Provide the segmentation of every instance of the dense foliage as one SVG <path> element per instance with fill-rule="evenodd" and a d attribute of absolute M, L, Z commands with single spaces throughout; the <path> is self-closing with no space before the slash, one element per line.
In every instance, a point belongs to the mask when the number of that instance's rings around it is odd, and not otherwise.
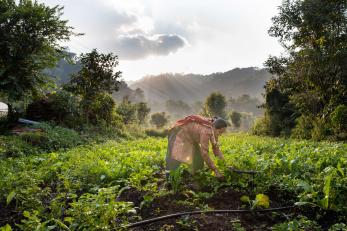
<path fill-rule="evenodd" d="M 90 52 L 85 54 L 80 54 L 79 61 L 82 66 L 81 70 L 79 72 L 72 75 L 70 82 L 65 85 L 65 88 L 70 91 L 81 97 L 81 104 L 82 114 L 86 123 L 97 124 L 100 119 L 109 123 L 112 121 L 113 114 L 115 105 L 110 94 L 118 90 L 118 86 L 120 83 L 119 79 L 121 75 L 120 71 L 115 72 L 114 68 L 118 65 L 118 56 L 111 54 L 101 54 L 95 49 Z"/>
<path fill-rule="evenodd" d="M 241 114 L 238 112 L 235 111 L 230 114 L 230 119 L 232 123 L 236 128 L 240 127 L 241 123 Z"/>
<path fill-rule="evenodd" d="M 73 33 L 72 28 L 67 25 L 67 21 L 61 19 L 62 7 L 57 6 L 53 7 L 49 7 L 41 3 L 29 0 L 18 1 L 10 0 L 4 0 L 0 2 L 0 97 L 9 105 L 9 118 L 13 118 L 13 104 L 18 101 L 22 101 L 38 95 L 42 94 L 48 86 L 48 78 L 43 72 L 44 68 L 54 67 L 59 58 L 62 57 L 62 48 L 59 42 L 68 40 Z"/>
<path fill-rule="evenodd" d="M 69 151 L 2 159 L 0 169 L 0 208 L 6 208 L 1 225 L 8 223 L 14 228 L 16 222 L 21 230 L 68 229 L 72 230 L 91 229 L 120 229 L 123 224 L 139 219 L 140 212 L 148 207 L 154 199 L 177 193 L 185 195 L 184 200 L 176 203 L 190 204 L 204 208 L 206 201 L 222 187 L 229 187 L 240 190 L 246 195 L 240 199 L 254 207 L 259 206 L 272 207 L 273 196 L 282 199 L 285 204 L 299 203 L 317 206 L 320 216 L 329 211 L 345 214 L 347 210 L 347 148 L 345 144 L 262 138 L 243 135 L 229 135 L 221 139 L 221 147 L 226 159 L 226 163 L 219 162 L 219 166 L 224 172 L 225 180 L 221 183 L 208 171 L 200 172 L 195 178 L 207 192 L 200 189 L 193 191 L 187 187 L 182 169 L 169 176 L 173 191 L 163 186 L 164 175 L 163 168 L 167 144 L 166 139 L 149 138 L 142 140 L 119 142 L 108 142 L 104 144 L 82 146 Z M 316 220 L 320 217 L 303 218 L 294 216 L 292 220 L 275 226 L 273 230 L 289 230 L 282 227 L 320 227 Z M 240 169 L 253 169 L 259 172 L 251 183 L 249 176 L 232 173 L 222 166 L 228 166 L 228 164 Z M 141 206 L 137 207 L 122 196 L 129 188 L 143 193 L 136 200 L 142 201 Z M 346 218 L 337 216 L 333 227 L 345 227 Z"/>
<path fill-rule="evenodd" d="M 292 134 L 296 136 L 301 133 L 305 133 L 306 138 L 324 139 L 331 136 L 337 139 L 346 139 L 347 128 L 336 129 L 336 116 L 341 108 L 346 107 L 347 97 L 347 11 L 347 4 L 345 0 L 334 1 L 314 0 L 285 0 L 279 8 L 279 14 L 273 18 L 273 24 L 269 31 L 270 36 L 278 38 L 287 53 L 282 57 L 270 57 L 265 63 L 271 73 L 275 75 L 273 79 L 267 82 L 265 95 L 266 101 L 265 106 L 266 112 L 264 121 L 265 133 L 275 136 Z M 340 113 L 339 121 L 345 121 L 347 116 Z M 303 127 L 304 120 L 310 123 Z M 296 132 L 291 133 L 294 127 Z"/>
<path fill-rule="evenodd" d="M 40 121 L 53 121 L 57 123 L 66 125 L 72 128 L 76 123 L 77 118 L 81 116 L 80 105 L 80 98 L 70 92 L 63 90 L 59 90 L 51 93 L 41 98 L 35 100 L 29 104 L 26 110 L 26 117 L 33 120 Z"/>
<path fill-rule="evenodd" d="M 164 112 L 156 112 L 158 113 L 153 113 L 151 116 L 151 118 L 150 123 L 154 125 L 158 129 L 163 128 L 168 122 L 168 115 Z"/>
<path fill-rule="evenodd" d="M 203 110 L 204 115 L 211 117 L 215 116 L 224 117 L 225 119 L 226 115 L 225 108 L 227 104 L 225 97 L 225 96 L 218 92 L 212 92 L 206 99 L 204 105 L 204 112 Z"/>

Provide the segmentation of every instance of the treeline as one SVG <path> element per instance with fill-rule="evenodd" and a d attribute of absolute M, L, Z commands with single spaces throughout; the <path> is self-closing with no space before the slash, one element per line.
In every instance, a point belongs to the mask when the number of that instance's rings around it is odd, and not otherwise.
<path fill-rule="evenodd" d="M 289 136 L 297 138 L 313 139 L 320 140 L 324 139 L 347 140 L 347 14 L 347 4 L 345 0 L 334 1 L 314 0 L 294 1 L 284 1 L 279 9 L 279 14 L 272 19 L 273 24 L 269 31 L 270 35 L 279 39 L 286 51 L 285 55 L 278 57 L 270 57 L 265 63 L 268 69 L 274 76 L 265 86 L 265 115 L 263 119 L 257 122 L 254 133 L 275 136 Z"/>
<path fill-rule="evenodd" d="M 259 116 L 263 114 L 263 109 L 259 107 L 263 104 L 255 97 L 253 98 L 246 94 L 243 95 L 236 98 L 230 97 L 228 100 L 223 94 L 219 92 L 224 97 L 225 103 L 225 110 L 230 111 L 234 111 L 247 113 L 251 114 L 255 116 Z M 170 114 L 175 118 L 179 118 L 193 113 L 200 113 L 204 107 L 204 103 L 200 101 L 196 101 L 195 103 L 190 104 L 181 100 L 167 100 L 165 106 L 166 111 Z"/>
<path fill-rule="evenodd" d="M 10 126 L 21 116 L 37 121 L 49 121 L 55 124 L 78 130 L 82 130 L 92 126 L 122 129 L 124 125 L 146 125 L 151 124 L 159 130 L 175 120 L 192 113 L 199 113 L 209 116 L 217 115 L 230 118 L 228 113 L 221 114 L 208 107 L 208 103 L 197 102 L 191 105 L 181 100 L 167 100 L 166 105 L 166 110 L 153 112 L 150 116 L 151 109 L 145 101 L 144 91 L 139 88 L 135 90 L 126 89 L 125 83 L 121 81 L 121 71 L 115 71 L 118 66 L 118 57 L 113 54 L 101 54 L 96 49 L 76 57 L 57 44 L 62 41 L 68 40 L 73 36 L 77 35 L 67 21 L 60 19 L 62 8 L 58 7 L 51 8 L 39 3 L 30 1 L 1 1 L 1 7 L 2 13 L 8 17 L 1 19 L 1 57 L 0 66 L 1 70 L 0 97 L 8 106 L 7 121 L 3 124 Z M 223 95 L 223 112 L 225 107 L 230 111 L 234 111 L 234 119 L 236 111 L 243 110 L 256 111 L 258 102 L 256 98 L 252 98 L 246 94 L 236 99 L 230 98 L 227 103 Z M 58 61 L 62 66 L 69 66 L 62 58 L 78 64 L 74 68 L 70 68 L 72 73 L 69 77 L 65 75 L 57 81 L 49 77 L 52 73 L 49 69 L 56 66 Z M 127 91 L 120 100 L 114 101 L 115 93 L 121 87 Z M 58 75 L 63 71 L 58 69 Z M 237 127 L 241 126 L 236 122 Z"/>
<path fill-rule="evenodd" d="M 140 101 L 145 99 L 140 89 L 134 90 L 133 94 L 116 103 L 111 94 L 116 92 L 121 84 L 121 72 L 115 70 L 118 66 L 118 57 L 113 54 L 102 54 L 95 49 L 88 53 L 75 57 L 58 44 L 69 39 L 73 36 L 80 36 L 68 25 L 68 21 L 61 19 L 63 8 L 58 6 L 54 7 L 49 7 L 44 4 L 33 1 L 15 1 L 9 0 L 0 2 L 0 12 L 4 17 L 0 17 L 0 101 L 5 102 L 8 106 L 7 118 L 1 117 L 2 132 L 9 128 L 22 116 L 33 120 L 54 122 L 54 124 L 80 130 L 93 126 L 98 127 L 121 129 L 129 123 L 142 124 L 146 122 L 150 109 L 145 102 Z M 73 74 L 57 82 L 49 76 L 51 73 L 50 69 L 56 66 L 58 61 L 64 59 L 78 64 L 73 70 Z M 130 101 L 134 99 L 138 101 L 135 103 Z"/>
<path fill-rule="evenodd" d="M 50 121 L 63 126 L 75 129 L 80 130 L 87 126 L 96 126 L 100 127 L 104 126 L 113 127 L 121 129 L 123 125 L 132 124 L 146 125 L 150 109 L 146 102 L 139 101 L 140 99 L 144 100 L 143 92 L 139 88 L 131 95 L 125 96 L 121 102 L 116 103 L 111 94 L 119 89 L 121 72 L 113 70 L 118 66 L 117 56 L 111 54 L 101 54 L 95 49 L 89 53 L 82 54 L 77 59 L 81 66 L 80 70 L 71 76 L 67 82 L 52 90 L 48 93 L 41 96 L 34 97 L 31 102 L 25 108 L 24 112 L 16 114 L 17 118 L 21 114 L 30 119 L 38 121 Z M 133 103 L 131 99 L 137 100 Z"/>

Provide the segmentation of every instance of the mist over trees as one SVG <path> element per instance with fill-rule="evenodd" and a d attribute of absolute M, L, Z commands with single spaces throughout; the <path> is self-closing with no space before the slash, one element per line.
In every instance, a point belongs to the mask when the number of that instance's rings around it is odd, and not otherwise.
<path fill-rule="evenodd" d="M 117 114 L 117 119 L 125 124 L 135 122 L 146 124 L 149 113 L 166 112 L 172 121 L 193 113 L 209 116 L 216 115 L 231 119 L 230 115 L 241 115 L 241 126 L 266 112 L 256 126 L 257 133 L 275 136 L 281 135 L 302 138 L 324 139 L 326 137 L 336 137 L 343 140 L 346 136 L 347 85 L 346 68 L 347 59 L 346 42 L 346 3 L 342 1 L 327 2 L 320 0 L 311 0 L 299 1 L 283 1 L 279 9 L 279 14 L 273 18 L 273 24 L 269 30 L 270 35 L 277 38 L 287 52 L 278 57 L 270 56 L 265 63 L 266 69 L 253 68 L 236 68 L 232 70 L 208 75 L 186 74 L 162 74 L 155 76 L 148 76 L 129 85 L 121 79 L 120 72 L 111 74 L 110 70 L 118 65 L 117 57 L 112 54 L 101 54 L 94 50 L 87 54 L 77 56 L 58 45 L 60 41 L 68 40 L 74 34 L 66 21 L 60 19 L 61 7 L 50 8 L 42 4 L 29 1 L 3 1 L 1 10 L 8 13 L 8 20 L 3 21 L 0 46 L 1 52 L 0 66 L 1 70 L 0 98 L 9 105 L 9 119 L 14 115 L 13 105 L 17 106 L 17 113 L 27 107 L 27 115 L 35 119 L 51 118 L 55 121 L 62 122 L 78 115 L 95 124 L 99 121 L 110 121 L 113 113 Z M 26 27 L 32 27 L 36 33 L 29 34 Z M 41 23 L 43 15 L 50 19 Z M 98 70 L 98 63 L 103 63 L 103 68 Z M 102 112 L 110 116 L 101 117 Z M 87 63 L 87 59 L 96 61 Z M 45 109 L 45 113 L 37 113 Z M 239 122 L 234 122 L 236 128 Z M 22 19 L 27 23 L 21 24 Z M 76 62 L 71 64 L 70 59 Z"/>
<path fill-rule="evenodd" d="M 267 70 L 251 67 L 247 68 L 236 68 L 227 72 L 213 73 L 208 75 L 186 74 L 170 74 L 170 73 L 153 76 L 147 76 L 129 85 L 132 89 L 141 88 L 144 92 L 149 103 L 150 102 L 165 102 L 168 100 L 181 100 L 188 104 L 192 104 L 198 101 L 203 101 L 213 92 L 220 92 L 227 98 L 231 97 L 236 98 L 244 94 L 248 94 L 250 97 L 254 98 L 262 99 L 263 85 L 271 78 L 271 74 Z"/>
<path fill-rule="evenodd" d="M 204 109 L 203 114 L 209 117 L 216 117 L 214 116 L 226 118 L 226 114 L 225 109 L 227 103 L 225 97 L 225 96 L 218 92 L 213 92 L 215 93 L 212 93 L 207 97 L 205 102 L 204 105 Z"/>
<path fill-rule="evenodd" d="M 165 105 L 166 109 L 167 112 L 171 115 L 171 119 L 178 119 L 187 115 L 192 114 L 192 107 L 186 103 L 181 100 L 176 101 L 174 100 L 168 100 Z"/>
<path fill-rule="evenodd" d="M 257 98 L 253 98 L 246 94 L 243 95 L 236 98 L 229 98 L 227 102 L 227 110 L 231 111 L 246 112 L 251 113 L 256 116 L 260 116 L 263 115 L 264 110 L 261 108 L 262 104 L 262 102 Z"/>

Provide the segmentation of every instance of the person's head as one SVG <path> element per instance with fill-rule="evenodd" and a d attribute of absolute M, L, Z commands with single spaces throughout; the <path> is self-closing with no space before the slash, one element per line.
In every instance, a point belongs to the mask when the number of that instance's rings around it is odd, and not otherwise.
<path fill-rule="evenodd" d="M 225 132 L 228 125 L 228 122 L 222 118 L 218 117 L 214 117 L 213 121 L 212 122 L 213 127 L 215 130 L 216 135 L 219 135 Z"/>

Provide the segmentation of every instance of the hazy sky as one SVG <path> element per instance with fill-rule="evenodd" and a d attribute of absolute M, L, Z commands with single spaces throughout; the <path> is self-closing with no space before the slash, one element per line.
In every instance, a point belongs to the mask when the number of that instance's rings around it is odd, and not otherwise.
<path fill-rule="evenodd" d="M 282 49 L 276 39 L 269 37 L 267 31 L 271 24 L 271 18 L 277 14 L 277 7 L 281 4 L 281 0 L 268 0 L 264 1 L 258 0 L 40 0 L 51 6 L 59 4 L 65 6 L 63 18 L 68 19 L 70 25 L 74 27 L 76 32 L 86 33 L 84 36 L 74 38 L 67 44 L 74 53 L 89 52 L 93 47 L 102 52 L 112 52 L 118 55 L 120 64 L 118 69 L 123 72 L 123 77 L 126 81 L 138 79 L 146 75 L 155 74 L 166 72 L 208 74 L 214 72 L 222 72 L 238 67 L 247 67 L 251 66 L 262 67 L 263 63 L 270 54 L 277 55 L 281 53 Z"/>

